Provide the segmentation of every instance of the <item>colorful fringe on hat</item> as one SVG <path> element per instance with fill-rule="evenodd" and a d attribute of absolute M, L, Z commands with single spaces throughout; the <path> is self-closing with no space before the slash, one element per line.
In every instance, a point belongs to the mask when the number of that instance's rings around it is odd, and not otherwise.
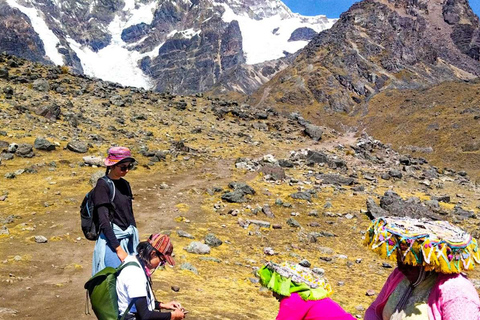
<path fill-rule="evenodd" d="M 332 295 L 332 290 L 330 285 L 325 279 L 308 268 L 286 262 L 280 265 L 272 262 L 269 262 L 259 270 L 258 274 L 261 284 L 277 294 L 288 297 L 293 293 L 298 293 L 303 300 L 320 300 Z"/>
<path fill-rule="evenodd" d="M 446 221 L 438 221 L 420 220 L 404 217 L 387 217 L 374 220 L 367 231 L 365 238 L 365 244 L 382 257 L 397 261 L 397 252 L 401 252 L 403 256 L 403 263 L 415 266 L 424 266 L 427 271 L 435 271 L 441 273 L 457 273 L 474 268 L 475 263 L 480 263 L 480 255 L 477 242 L 471 235 Z"/>

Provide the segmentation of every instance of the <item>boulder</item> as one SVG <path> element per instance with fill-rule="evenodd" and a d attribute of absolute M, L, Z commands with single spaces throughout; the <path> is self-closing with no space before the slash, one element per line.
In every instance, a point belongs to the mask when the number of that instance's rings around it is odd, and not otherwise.
<path fill-rule="evenodd" d="M 67 144 L 67 149 L 73 152 L 80 153 L 84 153 L 88 152 L 89 147 L 86 143 L 79 141 L 72 141 Z"/>
<path fill-rule="evenodd" d="M 51 142 L 44 138 L 37 137 L 34 142 L 34 148 L 40 150 L 48 151 L 52 151 L 56 149 L 56 148 L 55 144 L 51 143 Z"/>
<path fill-rule="evenodd" d="M 40 78 L 42 79 L 36 79 L 33 83 L 33 89 L 34 89 L 41 92 L 46 92 L 50 90 L 50 88 L 49 84 L 47 80 Z"/>
<path fill-rule="evenodd" d="M 28 144 L 21 144 L 16 148 L 15 155 L 16 155 L 23 158 L 32 158 L 34 155 L 33 149 L 32 145 Z"/>

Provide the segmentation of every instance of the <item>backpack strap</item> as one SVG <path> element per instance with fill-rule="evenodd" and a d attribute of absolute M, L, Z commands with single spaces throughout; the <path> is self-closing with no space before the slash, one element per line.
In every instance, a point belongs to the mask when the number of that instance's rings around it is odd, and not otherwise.
<path fill-rule="evenodd" d="M 115 185 L 111 179 L 106 175 L 102 177 L 101 177 L 107 184 L 109 188 L 111 199 L 110 198 L 110 202 L 112 205 L 116 194 L 116 190 Z"/>
<path fill-rule="evenodd" d="M 128 266 L 130 266 L 134 265 L 140 268 L 140 266 L 138 263 L 131 261 L 130 262 L 124 263 L 123 263 L 118 267 L 116 271 L 115 276 L 118 277 L 118 276 L 122 270 Z M 120 319 L 120 320 L 124 320 L 126 316 L 127 315 L 134 304 L 136 302 L 137 298 L 133 298 L 135 299 L 132 299 L 127 308 Z"/>

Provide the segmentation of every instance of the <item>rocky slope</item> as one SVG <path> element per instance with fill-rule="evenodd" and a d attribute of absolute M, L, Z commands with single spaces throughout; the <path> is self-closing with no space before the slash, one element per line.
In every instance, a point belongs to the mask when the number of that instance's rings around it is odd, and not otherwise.
<path fill-rule="evenodd" d="M 359 318 L 376 296 L 394 264 L 380 259 L 362 246 L 363 233 L 369 223 L 366 213 L 373 216 L 406 214 L 451 220 L 478 236 L 478 189 L 464 171 L 432 167 L 425 159 L 397 152 L 389 146 L 367 136 L 355 137 L 313 125 L 296 113 L 284 118 L 275 108 L 258 109 L 232 101 L 201 96 L 179 96 L 152 92 L 73 75 L 65 68 L 44 66 L 10 56 L 0 55 L 0 254 L 0 289 L 4 294 L 0 306 L 0 319 L 22 318 L 41 319 L 92 319 L 84 314 L 85 293 L 82 286 L 89 277 L 93 244 L 83 238 L 79 226 L 78 207 L 91 182 L 105 171 L 99 166 L 108 147 L 119 144 L 131 147 L 139 166 L 127 174 L 135 196 L 134 209 L 142 240 L 153 232 L 168 232 L 173 239 L 176 267 L 157 271 L 153 277 L 157 298 L 180 300 L 192 319 L 274 319 L 279 303 L 258 284 L 253 272 L 267 260 L 279 261 L 288 260 L 324 270 L 334 289 L 333 299 Z M 480 274 L 477 270 L 468 275 L 479 286 Z"/>
<path fill-rule="evenodd" d="M 355 4 L 346 12 L 342 14 L 339 20 L 332 28 L 321 33 L 313 39 L 295 60 L 294 65 L 279 73 L 256 93 L 254 102 L 261 105 L 278 104 L 286 107 L 295 105 L 311 118 L 323 119 L 325 113 L 338 112 L 347 113 L 366 112 L 366 103 L 372 96 L 386 89 L 405 89 L 424 88 L 449 80 L 468 80 L 478 77 L 480 73 L 480 29 L 478 17 L 473 13 L 466 0 L 433 1 L 379 0 L 366 0 Z"/>
<path fill-rule="evenodd" d="M 287 65 L 282 60 L 261 65 L 265 61 L 281 59 L 306 45 L 309 40 L 320 31 L 330 27 L 334 21 L 323 16 L 303 17 L 292 13 L 280 0 L 242 1 L 225 0 L 219 1 L 167 0 L 157 1 L 77 1 L 63 0 L 59 1 L 1 0 L 0 15 L 10 17 L 2 23 L 7 32 L 3 37 L 9 41 L 0 41 L 0 51 L 37 61 L 69 66 L 75 72 L 127 85 L 154 89 L 158 91 L 189 94 L 207 91 L 213 88 L 223 91 L 232 90 L 243 93 L 251 93 Z M 18 19 L 20 23 L 12 24 L 11 19 Z"/>

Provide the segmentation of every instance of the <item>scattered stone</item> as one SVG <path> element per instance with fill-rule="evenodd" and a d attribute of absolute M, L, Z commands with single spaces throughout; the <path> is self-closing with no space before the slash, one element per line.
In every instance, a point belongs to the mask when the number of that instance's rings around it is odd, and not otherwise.
<path fill-rule="evenodd" d="M 389 176 L 394 177 L 392 178 L 402 179 L 403 175 L 401 171 L 397 170 L 391 170 L 388 172 Z"/>
<path fill-rule="evenodd" d="M 93 166 L 100 167 L 104 165 L 104 161 L 102 157 L 98 156 L 86 156 L 82 158 L 85 164 L 88 165 Z"/>
<path fill-rule="evenodd" d="M 262 207 L 262 211 L 267 217 L 271 218 L 275 218 L 275 216 L 272 211 L 269 205 L 267 204 L 266 204 Z"/>
<path fill-rule="evenodd" d="M 175 292 L 179 292 L 180 291 L 180 287 L 176 286 L 171 286 L 171 290 Z"/>
<path fill-rule="evenodd" d="M 207 245 L 213 248 L 213 247 L 217 247 L 223 244 L 223 242 L 212 233 L 210 233 L 205 236 L 205 240 L 204 240 Z"/>
<path fill-rule="evenodd" d="M 293 218 L 289 218 L 287 221 L 287 224 L 291 227 L 298 228 L 302 227 L 301 226 L 298 221 L 297 221 Z"/>
<path fill-rule="evenodd" d="M 383 268 L 388 268 L 386 269 L 392 268 L 392 265 L 388 263 L 383 262 L 382 265 Z"/>
<path fill-rule="evenodd" d="M 308 165 L 317 164 L 321 164 L 328 163 L 328 156 L 325 154 L 321 152 L 311 151 L 309 150 L 307 153 L 306 160 L 306 164 Z"/>
<path fill-rule="evenodd" d="M 457 204 L 454 208 L 454 214 L 464 218 L 473 218 L 476 216 L 474 212 L 473 211 L 469 211 L 465 210 L 459 205 Z"/>
<path fill-rule="evenodd" d="M 326 271 L 322 268 L 315 267 L 317 268 L 313 268 L 312 271 L 313 272 L 317 274 L 322 277 L 324 276 L 325 272 Z"/>
<path fill-rule="evenodd" d="M 197 241 L 193 241 L 185 248 L 184 248 L 187 252 L 191 253 L 200 254 L 209 254 L 210 252 L 210 247 L 207 245 L 203 243 Z"/>
<path fill-rule="evenodd" d="M 299 264 L 300 265 L 304 267 L 309 268 L 311 267 L 311 263 L 306 259 L 304 259 L 300 261 Z"/>
<path fill-rule="evenodd" d="M 195 237 L 190 234 L 182 230 L 177 230 L 177 235 L 180 237 L 188 238 L 191 239 L 195 239 L 193 238 Z"/>
<path fill-rule="evenodd" d="M 251 224 L 257 225 L 257 226 L 265 228 L 270 228 L 271 224 L 270 222 L 259 220 L 248 220 L 248 223 Z"/>
<path fill-rule="evenodd" d="M 50 88 L 49 84 L 47 80 L 40 78 L 42 79 L 36 79 L 33 83 L 33 89 L 41 92 L 45 92 L 50 90 Z"/>
<path fill-rule="evenodd" d="M 267 255 L 271 256 L 276 254 L 274 250 L 270 247 L 266 247 L 265 249 L 264 247 L 264 254 Z"/>
<path fill-rule="evenodd" d="M 183 263 L 182 264 L 180 267 L 180 270 L 185 270 L 190 271 L 198 275 L 198 271 L 197 268 L 196 268 L 191 264 L 187 262 Z"/>
<path fill-rule="evenodd" d="M 297 192 L 292 194 L 289 196 L 295 199 L 306 200 L 310 202 L 312 198 L 312 197 L 311 193 L 307 192 Z"/>
<path fill-rule="evenodd" d="M 114 96 L 110 97 L 110 103 L 116 106 L 122 107 L 125 106 L 125 102 L 122 97 L 123 96 L 117 95 L 112 95 Z"/>
<path fill-rule="evenodd" d="M 8 316 L 16 316 L 18 312 L 18 311 L 13 309 L 2 307 L 0 307 L 0 318 L 4 318 L 2 317 L 3 315 Z"/>
<path fill-rule="evenodd" d="M 67 144 L 67 149 L 74 152 L 79 153 L 84 153 L 88 152 L 89 147 L 86 143 L 79 141 L 72 141 Z"/>
<path fill-rule="evenodd" d="M 367 289 L 366 296 L 374 296 L 376 294 L 374 290 L 373 289 L 369 289 L 368 291 Z M 364 310 L 360 310 L 358 311 L 362 311 Z"/>
<path fill-rule="evenodd" d="M 318 180 L 319 180 L 323 181 L 320 183 L 325 184 L 342 185 L 346 185 L 348 186 L 353 185 L 355 181 L 353 178 L 349 177 L 345 177 L 340 175 L 334 174 L 318 174 L 314 177 Z"/>
<path fill-rule="evenodd" d="M 277 181 L 283 180 L 287 177 L 286 176 L 284 169 L 282 167 L 273 165 L 271 164 L 266 164 L 261 167 L 260 170 L 265 176 L 272 180 Z"/>
<path fill-rule="evenodd" d="M 307 136 L 316 141 L 320 141 L 322 137 L 323 133 L 323 131 L 321 127 L 311 124 L 306 124 L 305 127 L 304 131 Z"/>
<path fill-rule="evenodd" d="M 4 225 L 0 227 L 0 235 L 9 235 L 9 231 L 7 227 Z"/>
<path fill-rule="evenodd" d="M 38 137 L 37 137 L 34 142 L 34 148 L 40 150 L 48 151 L 52 151 L 56 149 L 56 148 L 55 144 L 52 143 L 46 139 Z"/>
<path fill-rule="evenodd" d="M 198 260 L 207 261 L 219 263 L 221 263 L 221 260 L 217 258 L 213 257 L 205 257 L 203 256 L 198 258 L 200 259 Z"/>
<path fill-rule="evenodd" d="M 34 156 L 33 147 L 32 145 L 28 144 L 19 144 L 15 152 L 15 156 L 16 155 L 23 158 L 31 158 Z"/>
<path fill-rule="evenodd" d="M 42 236 L 35 236 L 35 242 L 38 243 L 47 243 L 48 241 L 46 237 Z"/>

